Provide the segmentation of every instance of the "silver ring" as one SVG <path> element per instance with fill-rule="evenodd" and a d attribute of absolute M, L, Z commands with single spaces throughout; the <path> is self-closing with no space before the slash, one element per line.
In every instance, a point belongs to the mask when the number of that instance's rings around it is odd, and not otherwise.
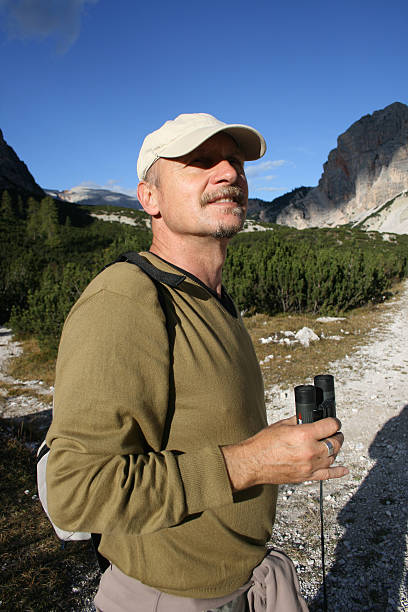
<path fill-rule="evenodd" d="M 328 454 L 329 457 L 334 455 L 334 447 L 332 443 L 332 442 L 327 439 L 326 439 L 324 440 L 323 441 L 326 446 L 327 446 Z"/>

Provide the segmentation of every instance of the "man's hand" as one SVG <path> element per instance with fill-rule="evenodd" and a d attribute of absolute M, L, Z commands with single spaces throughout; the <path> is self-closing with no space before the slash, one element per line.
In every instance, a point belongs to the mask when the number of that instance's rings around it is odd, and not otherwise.
<path fill-rule="evenodd" d="M 344 439 L 343 434 L 339 431 L 341 424 L 339 420 L 334 418 L 327 418 L 308 424 L 297 425 L 295 416 L 273 424 L 240 443 L 222 447 L 223 452 L 232 487 L 234 491 L 242 490 L 258 484 L 272 484 L 297 483 L 309 480 L 322 480 L 341 477 L 348 473 L 348 469 L 342 466 L 331 467 L 342 445 Z M 333 456 L 328 456 L 328 448 L 322 439 L 327 439 L 333 444 L 334 452 Z"/>

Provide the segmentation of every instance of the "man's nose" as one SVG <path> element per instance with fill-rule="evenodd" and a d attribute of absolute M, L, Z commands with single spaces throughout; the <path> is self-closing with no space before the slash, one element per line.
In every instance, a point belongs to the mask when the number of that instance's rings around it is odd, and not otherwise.
<path fill-rule="evenodd" d="M 213 181 L 216 183 L 225 182 L 229 184 L 233 184 L 237 182 L 239 174 L 237 169 L 229 160 L 225 159 L 220 161 L 214 166 Z"/>

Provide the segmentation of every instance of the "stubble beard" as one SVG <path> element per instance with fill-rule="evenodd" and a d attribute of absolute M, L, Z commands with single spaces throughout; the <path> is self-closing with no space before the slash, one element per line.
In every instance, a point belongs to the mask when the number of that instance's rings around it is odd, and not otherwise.
<path fill-rule="evenodd" d="M 222 211 L 225 216 L 230 215 L 240 218 L 240 223 L 231 225 L 227 220 L 224 222 L 220 221 L 216 230 L 210 236 L 217 239 L 227 238 L 231 238 L 237 234 L 243 228 L 246 216 L 246 194 L 239 186 L 230 186 L 228 187 L 224 187 L 213 193 L 209 194 L 203 194 L 200 201 L 202 207 L 209 205 L 214 201 L 220 199 L 233 199 L 238 205 L 232 208 L 227 206 Z"/>

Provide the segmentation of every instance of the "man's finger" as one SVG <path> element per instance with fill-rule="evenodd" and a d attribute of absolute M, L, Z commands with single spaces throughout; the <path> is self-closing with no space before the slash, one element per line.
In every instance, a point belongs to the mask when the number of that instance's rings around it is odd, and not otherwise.
<path fill-rule="evenodd" d="M 346 467 L 342 466 L 337 466 L 318 470 L 314 472 L 310 480 L 317 481 L 325 480 L 343 477 L 349 473 L 349 471 Z"/>
<path fill-rule="evenodd" d="M 313 437 L 320 440 L 324 438 L 329 438 L 341 429 L 341 423 L 339 419 L 331 417 L 328 417 L 308 424 L 304 424 L 303 427 L 310 428 L 313 433 Z"/>
<path fill-rule="evenodd" d="M 321 451 L 323 458 L 327 454 L 328 457 L 332 456 L 336 456 L 339 452 L 344 440 L 344 435 L 340 432 L 338 432 L 329 438 L 325 438 L 318 443 L 322 445 L 322 451 Z"/>

